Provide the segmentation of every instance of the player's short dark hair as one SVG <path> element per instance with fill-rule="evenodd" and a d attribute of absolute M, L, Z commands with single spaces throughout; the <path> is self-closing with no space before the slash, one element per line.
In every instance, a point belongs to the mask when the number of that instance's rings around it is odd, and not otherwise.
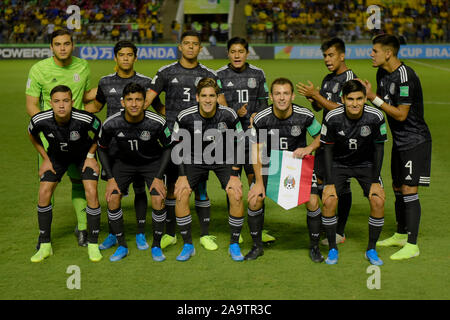
<path fill-rule="evenodd" d="M 286 78 L 281 77 L 276 79 L 272 82 L 270 89 L 270 91 L 272 94 L 274 85 L 282 85 L 289 84 L 291 88 L 291 92 L 294 92 L 294 88 L 293 84 L 290 80 Z"/>
<path fill-rule="evenodd" d="M 202 78 L 198 83 L 196 89 L 197 94 L 201 94 L 200 93 L 203 88 L 212 87 L 215 91 L 217 95 L 220 93 L 220 89 L 216 81 L 212 78 Z"/>
<path fill-rule="evenodd" d="M 345 44 L 343 40 L 339 38 L 335 37 L 334 38 L 327 40 L 323 42 L 320 48 L 322 52 L 324 52 L 330 48 L 333 47 L 335 47 L 337 51 L 341 53 L 345 53 Z"/>
<path fill-rule="evenodd" d="M 137 83 L 131 82 L 132 83 L 128 83 L 124 88 L 122 94 L 122 98 L 124 98 L 128 95 L 132 93 L 141 93 L 144 98 L 146 97 L 146 91 L 144 87 Z"/>
<path fill-rule="evenodd" d="M 241 44 L 248 52 L 249 45 L 246 39 L 239 37 L 234 37 L 229 40 L 228 39 L 227 46 L 227 51 L 229 51 L 232 45 L 237 44 Z"/>
<path fill-rule="evenodd" d="M 362 92 L 366 97 L 366 89 L 365 87 L 360 81 L 356 80 L 353 79 L 346 82 L 344 84 L 342 88 L 342 96 L 344 97 L 353 92 Z"/>
<path fill-rule="evenodd" d="M 60 92 L 69 92 L 70 94 L 71 99 L 72 97 L 72 93 L 71 89 L 67 86 L 63 85 L 57 85 L 52 89 L 50 93 L 50 97 L 52 97 L 55 93 Z"/>
<path fill-rule="evenodd" d="M 199 38 L 198 39 L 200 43 L 201 41 L 200 36 L 194 31 L 193 30 L 190 30 L 183 32 L 180 38 L 180 43 L 182 43 L 184 38 L 190 36 Z"/>
<path fill-rule="evenodd" d="M 123 48 L 132 48 L 133 51 L 135 56 L 137 56 L 137 48 L 133 42 L 126 40 L 122 40 L 118 42 L 117 42 L 114 47 L 114 56 L 117 56 L 118 52 Z"/>
<path fill-rule="evenodd" d="M 373 38 L 372 43 L 373 44 L 380 44 L 383 46 L 387 46 L 392 48 L 394 56 L 397 56 L 398 52 L 400 48 L 400 42 L 398 38 L 396 36 L 388 34 L 382 34 Z"/>
<path fill-rule="evenodd" d="M 65 28 L 54 31 L 51 35 L 50 40 L 50 44 L 53 45 L 53 39 L 56 37 L 64 35 L 69 35 L 70 37 L 71 42 L 73 43 L 73 37 L 71 32 L 67 29 L 63 29 Z"/>

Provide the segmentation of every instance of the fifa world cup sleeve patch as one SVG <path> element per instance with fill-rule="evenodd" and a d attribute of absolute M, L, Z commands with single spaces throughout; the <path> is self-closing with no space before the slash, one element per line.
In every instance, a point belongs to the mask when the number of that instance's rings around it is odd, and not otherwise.
<path fill-rule="evenodd" d="M 96 119 L 95 119 L 93 123 L 93 125 L 92 125 L 95 130 L 99 130 L 98 129 L 100 125 L 100 121 Z"/>
<path fill-rule="evenodd" d="M 167 138 L 168 137 L 170 136 L 170 131 L 168 127 L 166 127 L 164 131 L 164 132 Z"/>
<path fill-rule="evenodd" d="M 387 134 L 386 123 L 383 123 L 380 127 L 380 133 L 381 135 L 385 135 Z"/>
<path fill-rule="evenodd" d="M 314 118 L 312 123 L 307 129 L 307 130 L 312 137 L 313 137 L 320 133 L 321 129 L 321 126 L 319 122 Z"/>
<path fill-rule="evenodd" d="M 409 87 L 407 86 L 400 86 L 400 96 L 403 97 L 408 97 L 409 95 Z"/>
<path fill-rule="evenodd" d="M 220 80 L 218 79 L 217 78 L 217 83 L 218 87 L 222 89 L 222 85 Z"/>
<path fill-rule="evenodd" d="M 242 126 L 240 122 L 237 122 L 236 125 L 236 131 L 238 132 L 242 132 L 243 131 Z"/>
<path fill-rule="evenodd" d="M 268 93 L 269 92 L 268 87 L 266 82 L 264 82 L 264 88 L 266 93 Z"/>

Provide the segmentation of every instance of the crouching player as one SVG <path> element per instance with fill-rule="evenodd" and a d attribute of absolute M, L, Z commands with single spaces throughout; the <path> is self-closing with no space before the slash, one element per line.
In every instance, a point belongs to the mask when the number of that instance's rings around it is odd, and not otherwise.
<path fill-rule="evenodd" d="M 270 150 L 285 150 L 293 152 L 294 157 L 301 158 L 312 153 L 320 146 L 320 125 L 315 118 L 313 113 L 309 110 L 294 104 L 295 95 L 293 91 L 293 83 L 287 78 L 278 78 L 271 84 L 270 95 L 273 105 L 261 111 L 255 116 L 253 124 L 252 135 L 258 141 L 253 146 L 253 157 L 257 157 L 253 164 L 255 175 L 255 182 L 248 194 L 248 223 L 253 242 L 253 246 L 250 252 L 245 256 L 245 260 L 253 260 L 263 255 L 262 234 L 264 219 L 263 208 L 268 176 L 262 174 L 262 149 L 264 142 L 262 131 L 265 130 L 271 137 L 267 142 L 267 152 L 270 156 Z M 307 212 L 307 222 L 310 238 L 310 257 L 312 261 L 321 263 L 324 259 L 319 250 L 319 241 L 321 221 L 321 212 L 317 187 L 312 187 L 310 199 L 306 204 Z M 306 135 L 307 131 L 314 139 L 312 143 L 307 146 Z M 276 133 L 280 139 L 277 144 L 271 142 Z"/>
<path fill-rule="evenodd" d="M 152 207 L 153 240 L 151 252 L 154 261 L 164 261 L 165 257 L 160 247 L 161 236 L 164 230 L 166 215 L 164 200 L 166 196 L 166 190 L 162 179 L 167 165 L 170 159 L 171 148 L 171 135 L 165 119 L 161 116 L 153 112 L 144 109 L 146 91 L 142 86 L 136 83 L 130 83 L 125 86 L 122 95 L 122 104 L 124 109 L 106 119 L 102 127 L 99 137 L 99 157 L 107 176 L 106 199 L 108 206 L 108 217 L 111 230 L 116 237 L 119 245 L 114 254 L 110 257 L 110 261 L 119 261 L 128 255 L 128 249 L 125 238 L 123 216 L 121 208 L 122 195 L 127 195 L 129 185 L 137 179 L 145 179 L 150 191 Z M 118 150 L 115 154 L 117 158 L 112 161 L 111 156 L 108 150 L 114 137 L 116 141 Z"/>
<path fill-rule="evenodd" d="M 329 112 L 324 119 L 321 132 L 321 141 L 324 145 L 325 169 L 325 181 L 322 199 L 323 205 L 323 224 L 329 244 L 329 252 L 326 264 L 336 264 L 338 260 L 338 253 L 336 243 L 336 228 L 337 222 L 335 211 L 338 201 L 337 195 L 345 185 L 348 178 L 356 178 L 363 190 L 364 194 L 368 198 L 370 206 L 369 227 L 369 240 L 366 252 L 366 257 L 373 265 L 383 265 L 382 260 L 377 256 L 376 245 L 384 223 L 384 209 L 385 195 L 382 185 L 380 175 L 383 160 L 384 144 L 387 138 L 385 120 L 382 113 L 375 108 L 365 105 L 366 100 L 366 90 L 362 83 L 357 80 L 350 80 L 342 86 L 342 95 L 344 106 Z"/>
<path fill-rule="evenodd" d="M 191 228 L 192 219 L 189 208 L 189 200 L 191 192 L 197 188 L 200 182 L 205 181 L 210 171 L 214 172 L 218 178 L 222 187 L 226 192 L 230 203 L 229 210 L 229 223 L 231 231 L 229 250 L 231 257 L 234 261 L 244 261 L 238 242 L 244 219 L 243 215 L 242 186 L 239 175 L 240 168 L 234 165 L 234 153 L 228 150 L 228 145 L 235 142 L 234 135 L 242 137 L 239 141 L 243 142 L 243 133 L 241 124 L 237 115 L 233 109 L 219 105 L 217 101 L 220 88 L 213 78 L 203 78 L 198 82 L 196 97 L 198 104 L 179 113 L 175 122 L 173 136 L 180 143 L 173 148 L 182 147 L 183 154 L 179 166 L 179 177 L 175 185 L 176 204 L 175 208 L 177 224 L 184 242 L 183 250 L 177 257 L 177 261 L 186 261 L 196 252 L 192 243 Z M 227 132 L 233 131 L 233 139 L 226 140 Z M 222 155 L 227 155 L 226 160 Z"/>
<path fill-rule="evenodd" d="M 40 183 L 39 189 L 38 210 L 39 237 L 40 247 L 37 253 L 31 257 L 31 262 L 40 262 L 52 255 L 51 236 L 52 211 L 51 198 L 58 183 L 71 164 L 75 165 L 80 171 L 87 201 L 86 207 L 88 231 L 88 253 L 91 261 L 99 261 L 103 258 L 98 247 L 98 237 L 100 226 L 101 209 L 98 199 L 97 186 L 99 174 L 99 167 L 95 157 L 97 139 L 101 124 L 98 118 L 87 112 L 73 108 L 72 92 L 68 86 L 58 85 L 51 90 L 50 97 L 50 102 L 52 109 L 38 113 L 31 118 L 28 130 L 31 142 L 43 159 L 42 165 L 39 169 Z M 41 132 L 50 144 L 46 152 L 44 148 L 40 136 Z M 93 138 L 90 137 L 89 132 L 93 132 Z"/>

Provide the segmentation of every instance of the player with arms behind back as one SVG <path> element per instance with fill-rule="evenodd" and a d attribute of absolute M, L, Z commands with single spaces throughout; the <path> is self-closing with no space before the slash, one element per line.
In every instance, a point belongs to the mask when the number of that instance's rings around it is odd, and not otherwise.
<path fill-rule="evenodd" d="M 377 67 L 377 91 L 375 95 L 370 84 L 367 80 L 363 81 L 367 89 L 367 97 L 374 105 L 386 113 L 393 138 L 393 144 L 391 156 L 391 170 L 395 199 L 395 208 L 397 224 L 397 231 L 393 236 L 378 243 L 379 246 L 399 246 L 404 247 L 389 258 L 395 260 L 408 259 L 419 255 L 419 249 L 417 242 L 421 213 L 421 207 L 418 194 L 418 186 L 429 186 L 430 182 L 431 160 L 431 149 L 432 141 L 431 134 L 424 119 L 424 109 L 422 89 L 420 81 L 417 75 L 411 67 L 407 66 L 398 59 L 398 53 L 400 46 L 398 38 L 392 35 L 384 34 L 373 38 L 373 47 L 371 55 L 373 67 Z"/>
<path fill-rule="evenodd" d="M 151 91 L 147 103 L 151 103 L 161 92 L 165 91 L 165 109 L 155 110 L 160 113 L 165 114 L 169 129 L 172 131 L 177 115 L 182 111 L 196 104 L 196 87 L 201 78 L 211 78 L 217 81 L 217 75 L 215 71 L 206 67 L 198 61 L 198 56 L 202 48 L 200 39 L 197 33 L 191 31 L 187 31 L 182 34 L 178 48 L 181 54 L 180 60 L 160 68 L 152 81 Z M 210 202 L 206 190 L 206 179 L 203 183 L 199 183 L 197 190 L 194 190 L 195 194 L 195 206 L 199 218 L 201 230 L 201 234 L 200 243 L 208 250 L 216 250 L 218 247 L 214 240 L 214 236 L 209 235 L 210 209 Z M 169 245 L 176 243 L 176 238 L 175 231 L 176 227 L 175 214 L 175 198 L 173 192 L 174 185 L 177 179 L 177 168 L 173 165 L 169 165 L 167 176 L 168 195 L 166 200 L 167 212 L 167 216 L 166 233 L 163 237 L 161 246 L 164 248 Z M 218 99 L 221 105 L 227 105 L 223 96 L 220 92 Z"/>

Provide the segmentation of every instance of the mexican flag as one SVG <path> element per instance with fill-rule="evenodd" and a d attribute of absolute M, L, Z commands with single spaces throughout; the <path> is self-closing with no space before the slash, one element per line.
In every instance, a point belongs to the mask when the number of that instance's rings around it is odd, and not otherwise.
<path fill-rule="evenodd" d="M 269 173 L 266 191 L 266 196 L 270 198 L 283 208 L 288 210 L 309 201 L 311 188 L 313 168 L 314 168 L 314 156 L 310 155 L 306 156 L 302 159 L 294 158 L 293 153 L 289 151 L 271 150 Z"/>

